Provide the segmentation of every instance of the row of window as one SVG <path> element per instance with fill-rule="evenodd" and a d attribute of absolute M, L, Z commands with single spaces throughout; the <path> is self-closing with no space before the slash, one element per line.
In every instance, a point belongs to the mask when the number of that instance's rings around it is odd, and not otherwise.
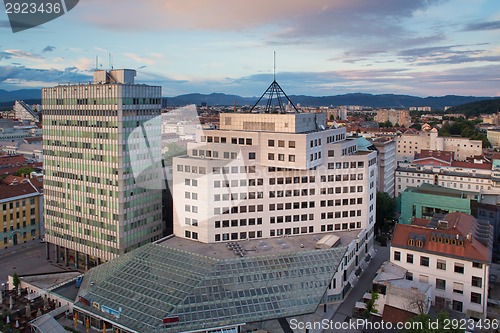
<path fill-rule="evenodd" d="M 215 228 L 219 228 L 240 227 L 247 226 L 262 225 L 262 218 L 258 217 L 260 218 L 239 219 L 216 221 L 214 223 Z"/>
<path fill-rule="evenodd" d="M 238 239 L 242 240 L 249 239 L 262 238 L 262 231 L 260 230 L 258 231 L 254 231 L 244 232 L 236 233 L 238 232 L 233 233 L 215 234 L 215 241 L 217 242 L 221 241 L 238 240 Z"/>
<path fill-rule="evenodd" d="M 33 197 L 29 199 L 29 203 L 28 204 L 28 199 L 24 200 L 20 200 L 12 201 L 8 203 L 3 203 L 2 207 L 4 212 L 8 209 L 13 209 L 14 207 L 19 208 L 17 207 L 24 206 L 30 204 L 34 204 L 35 202 L 35 198 Z"/>
<path fill-rule="evenodd" d="M 36 237 L 36 229 L 32 229 L 30 232 L 30 236 L 32 237 Z M 3 239 L 3 243 L 5 246 L 8 242 L 8 237 L 4 237 Z M 25 238 L 27 237 L 27 232 L 23 232 L 22 237 Z"/>
<path fill-rule="evenodd" d="M 285 148 L 285 140 L 275 140 L 277 141 L 270 139 L 268 141 L 268 147 L 274 147 L 276 146 L 281 148 Z M 296 142 L 294 141 L 288 141 L 288 143 L 287 147 L 290 148 L 296 148 Z"/>
<path fill-rule="evenodd" d="M 454 263 L 454 273 L 464 274 L 464 264 L 460 263 Z M 437 259 L 436 268 L 440 270 L 446 270 L 447 264 L 445 260 Z M 420 256 L 420 266 L 429 267 L 430 262 L 429 257 L 425 256 Z M 401 251 L 394 251 L 394 261 L 401 261 Z M 408 253 L 406 257 L 406 262 L 413 264 L 414 262 L 414 255 Z M 478 268 L 482 267 L 482 263 L 473 263 L 473 267 Z"/>
<path fill-rule="evenodd" d="M 225 137 L 211 136 L 201 136 L 201 142 L 216 143 L 223 143 L 223 144 L 227 143 L 227 138 Z M 238 138 L 232 137 L 230 141 L 231 144 L 245 145 L 249 145 L 249 146 L 253 145 L 253 141 L 252 138 Z"/>
<path fill-rule="evenodd" d="M 270 237 L 280 236 L 287 235 L 296 235 L 300 234 L 313 233 L 314 231 L 314 227 L 312 226 L 308 226 L 310 227 L 296 227 L 292 228 L 276 229 L 271 229 L 270 232 Z"/>
<path fill-rule="evenodd" d="M 335 219 L 351 217 L 356 217 L 362 216 L 362 211 L 360 210 L 352 210 L 348 211 L 343 211 L 329 212 L 325 212 L 321 213 L 321 219 L 331 219 L 335 218 Z"/>
<path fill-rule="evenodd" d="M 361 228 L 361 222 L 352 222 L 348 223 L 339 223 L 333 224 L 321 225 L 321 230 L 322 232 L 327 231 L 332 231 L 347 230 L 352 229 Z"/>

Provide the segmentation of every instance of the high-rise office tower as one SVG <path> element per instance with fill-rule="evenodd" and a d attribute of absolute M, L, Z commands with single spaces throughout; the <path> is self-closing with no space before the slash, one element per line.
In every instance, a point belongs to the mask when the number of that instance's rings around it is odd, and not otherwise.
<path fill-rule="evenodd" d="M 43 129 L 45 212 L 47 258 L 52 251 L 51 244 L 55 244 L 55 259 L 80 267 L 90 267 L 160 238 L 162 233 L 161 190 L 149 187 L 145 182 L 161 182 L 151 174 L 137 172 L 152 166 L 161 154 L 160 139 L 161 87 L 134 83 L 135 70 L 95 70 L 93 84 L 60 85 L 42 90 L 43 116 Z"/>

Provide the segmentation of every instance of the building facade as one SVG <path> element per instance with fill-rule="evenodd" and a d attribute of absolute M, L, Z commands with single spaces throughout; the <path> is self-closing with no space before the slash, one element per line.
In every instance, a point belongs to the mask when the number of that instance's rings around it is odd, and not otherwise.
<path fill-rule="evenodd" d="M 457 137 L 439 137 L 437 128 L 432 128 L 429 124 L 424 124 L 421 131 L 417 133 L 405 133 L 398 137 L 397 156 L 397 161 L 412 161 L 415 153 L 419 153 L 423 150 L 431 150 L 450 151 L 454 152 L 455 159 L 459 161 L 463 161 L 470 157 L 478 156 L 482 155 L 482 140 L 471 140 L 467 138 Z"/>
<path fill-rule="evenodd" d="M 395 190 L 394 181 L 396 166 L 396 141 L 392 139 L 385 137 L 387 138 L 377 138 L 372 140 L 373 144 L 378 152 L 378 162 L 379 168 L 377 184 L 377 191 L 389 194 L 389 196 L 394 197 L 395 195 L 394 188 Z"/>
<path fill-rule="evenodd" d="M 374 120 L 379 123 L 388 122 L 386 121 L 392 122 L 393 126 L 400 127 L 409 127 L 411 124 L 411 119 L 409 110 L 382 109 L 377 111 Z"/>
<path fill-rule="evenodd" d="M 0 180 L 0 225 L 2 228 L 0 231 L 0 240 L 2 248 L 6 248 L 18 245 L 30 240 L 37 239 L 40 235 L 40 228 L 42 217 L 43 188 L 41 180 L 18 177 L 10 175 Z"/>
<path fill-rule="evenodd" d="M 451 166 L 424 165 L 409 163 L 400 163 L 396 170 L 395 181 L 395 194 L 397 198 L 407 186 L 417 187 L 425 183 L 463 191 L 476 193 L 478 196 L 480 193 L 491 194 L 500 194 L 500 179 L 494 176 L 492 169 L 492 164 L 486 163 L 452 162 Z"/>
<path fill-rule="evenodd" d="M 500 129 L 490 129 L 492 130 L 487 130 L 487 136 L 488 140 L 494 148 L 495 147 L 500 147 Z"/>
<path fill-rule="evenodd" d="M 462 312 L 469 318 L 482 319 L 486 318 L 487 312 L 488 284 L 489 269 L 491 264 L 491 228 L 487 222 L 483 223 L 464 213 L 452 213 L 447 215 L 441 220 L 437 221 L 437 227 L 426 227 L 413 225 L 397 224 L 393 237 L 391 247 L 391 262 L 402 267 L 408 271 L 406 278 L 431 285 L 433 290 L 433 304 L 437 307 Z"/>
<path fill-rule="evenodd" d="M 360 266 L 364 267 L 369 253 L 373 254 L 373 230 L 375 219 L 375 200 L 377 173 L 377 151 L 357 151 L 357 139 L 346 139 L 346 128 L 325 129 L 326 115 L 319 113 L 275 114 L 221 114 L 220 129 L 198 131 L 196 143 L 188 143 L 187 156 L 174 158 L 173 173 L 174 231 L 175 236 L 205 243 L 231 242 L 257 239 L 284 238 L 310 234 L 319 241 L 325 233 L 344 234 L 343 245 L 349 248 L 328 292 L 331 300 L 342 299 L 347 289 L 354 285 L 357 279 L 355 272 Z"/>
<path fill-rule="evenodd" d="M 445 214 L 453 212 L 462 212 L 467 214 L 471 214 L 471 202 L 470 197 L 473 196 L 470 192 L 461 191 L 427 183 L 423 183 L 418 187 L 413 187 L 409 186 L 400 194 L 401 208 L 401 213 L 399 219 L 399 223 L 410 224 L 413 217 L 418 218 L 430 219 L 436 214 Z"/>
<path fill-rule="evenodd" d="M 161 108 L 161 87 L 134 84 L 135 70 L 97 70 L 94 74 L 94 82 L 90 84 L 70 85 L 60 85 L 42 90 L 43 114 L 43 145 L 45 176 L 45 220 L 48 257 L 50 244 L 55 244 L 55 258 L 78 267 L 88 267 L 113 258 L 162 237 L 161 191 L 138 184 L 144 180 L 134 172 L 134 165 L 148 166 L 161 153 L 160 140 L 155 137 L 160 135 L 161 120 L 155 127 L 150 121 L 159 117 Z"/>

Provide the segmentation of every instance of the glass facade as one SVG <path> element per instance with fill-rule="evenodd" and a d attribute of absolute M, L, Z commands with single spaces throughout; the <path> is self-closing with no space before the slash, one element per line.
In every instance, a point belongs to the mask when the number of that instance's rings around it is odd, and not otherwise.
<path fill-rule="evenodd" d="M 322 299 L 346 251 L 345 247 L 315 250 L 305 250 L 293 252 L 238 258 L 218 259 L 156 244 L 149 244 L 91 270 L 86 274 L 79 294 L 80 298 L 75 305 L 77 309 L 102 317 L 137 332 L 175 332 L 194 331 L 311 313 L 315 311 Z M 164 319 L 170 323 L 163 324 Z"/>

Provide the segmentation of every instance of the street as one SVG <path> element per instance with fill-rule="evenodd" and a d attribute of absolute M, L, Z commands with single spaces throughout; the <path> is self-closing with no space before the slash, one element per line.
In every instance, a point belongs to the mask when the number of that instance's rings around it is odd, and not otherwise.
<path fill-rule="evenodd" d="M 333 322 L 344 322 L 349 317 L 351 317 L 356 303 L 358 301 L 363 297 L 364 293 L 371 290 L 373 280 L 377 271 L 385 260 L 389 260 L 390 248 L 389 246 L 383 247 L 375 245 L 376 254 L 368 266 L 362 274 L 358 282 L 355 287 L 351 289 L 349 293 L 337 310 L 332 318 Z M 349 330 L 338 330 L 328 329 L 322 331 L 326 333 L 335 332 L 335 333 L 342 332 L 349 332 Z"/>
<path fill-rule="evenodd" d="M 55 265 L 46 260 L 45 249 L 45 244 L 41 243 L 37 240 L 32 241 L 9 248 L 0 250 L 0 284 L 7 282 L 8 275 L 12 275 L 15 271 L 19 275 L 66 271 L 66 270 Z"/>

